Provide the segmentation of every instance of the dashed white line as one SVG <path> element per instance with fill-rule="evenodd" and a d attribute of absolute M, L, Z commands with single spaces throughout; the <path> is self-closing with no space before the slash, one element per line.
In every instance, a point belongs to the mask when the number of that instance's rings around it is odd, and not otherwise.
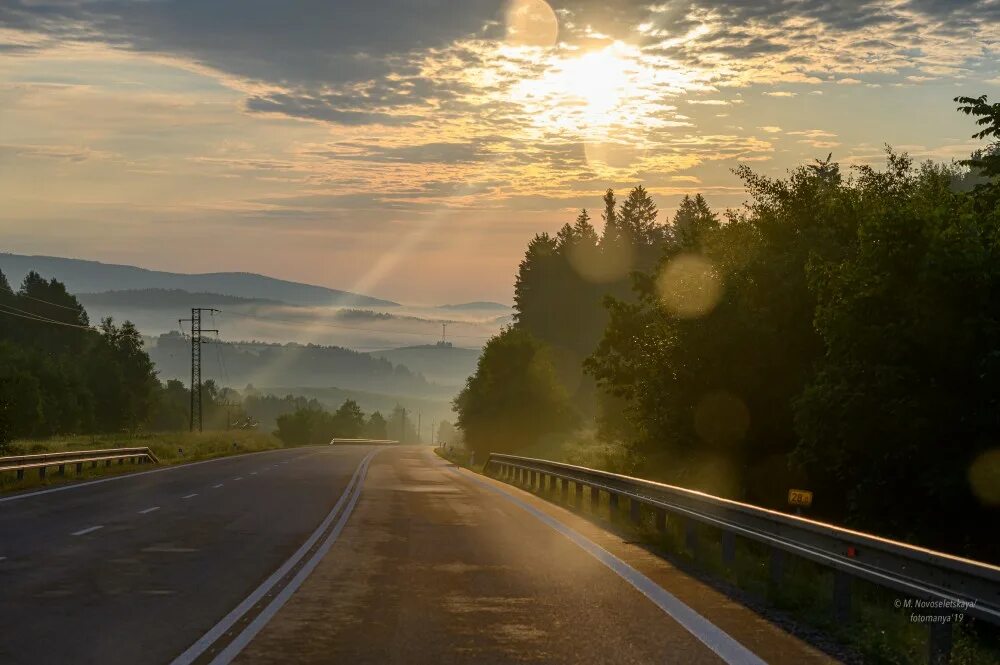
<path fill-rule="evenodd" d="M 243 477 L 237 477 L 232 480 L 236 481 L 239 481 L 243 479 Z"/>
<path fill-rule="evenodd" d="M 98 525 L 90 527 L 71 533 L 72 536 L 80 536 L 88 534 L 103 528 L 103 525 Z"/>
<path fill-rule="evenodd" d="M 256 471 L 252 471 L 254 472 L 250 472 L 250 475 L 257 475 L 258 472 Z"/>
<path fill-rule="evenodd" d="M 159 510 L 160 508 L 159 506 L 155 506 L 142 510 L 138 511 L 138 514 L 146 514 Z"/>
<path fill-rule="evenodd" d="M 223 483 L 220 483 L 213 486 L 212 489 L 217 489 L 223 487 Z"/>
<path fill-rule="evenodd" d="M 198 496 L 198 494 L 197 493 L 194 493 L 181 497 L 183 499 L 189 499 Z"/>
<path fill-rule="evenodd" d="M 8 558 L 5 556 L 0 556 L 0 563 Z"/>

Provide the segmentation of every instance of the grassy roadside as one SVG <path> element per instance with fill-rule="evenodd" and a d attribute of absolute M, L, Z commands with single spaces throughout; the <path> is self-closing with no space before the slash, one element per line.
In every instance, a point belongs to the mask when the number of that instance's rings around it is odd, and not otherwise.
<path fill-rule="evenodd" d="M 833 576 L 831 571 L 809 561 L 787 556 L 782 583 L 778 587 L 771 583 L 769 569 L 770 550 L 761 544 L 741 538 L 737 538 L 736 563 L 731 567 L 723 563 L 721 553 L 721 531 L 702 525 L 697 526 L 697 551 L 691 549 L 681 520 L 668 519 L 666 532 L 656 530 L 654 513 L 642 505 L 640 523 L 634 524 L 628 520 L 628 499 L 621 500 L 617 516 L 612 516 L 607 494 L 599 493 L 597 505 L 591 510 L 590 489 L 585 487 L 581 507 L 573 506 L 572 492 L 567 508 L 621 535 L 627 540 L 641 542 L 651 551 L 692 575 L 844 662 L 893 665 L 927 662 L 927 626 L 910 621 L 910 611 L 893 606 L 899 594 L 859 580 L 854 581 L 850 623 L 843 624 L 834 620 L 832 612 Z M 950 665 L 976 665 L 1000 662 L 1000 632 L 991 626 L 967 618 L 955 625 Z M 474 466 L 469 466 L 469 454 L 463 449 L 443 450 L 439 448 L 434 451 L 445 459 L 479 473 L 483 472 L 482 459 Z M 561 504 L 559 491 L 533 489 L 533 493 L 551 502 Z"/>
<path fill-rule="evenodd" d="M 127 447 L 149 447 L 160 461 L 161 465 L 171 465 L 251 452 L 283 448 L 284 444 L 271 434 L 252 431 L 234 430 L 196 433 L 178 432 L 145 434 L 136 436 L 112 435 L 58 437 L 44 440 L 20 440 L 12 442 L 4 455 L 14 455 Z M 69 464 L 65 476 L 56 475 L 51 468 L 45 479 L 39 479 L 37 471 L 27 471 L 23 480 L 17 480 L 14 473 L 0 474 L 0 492 L 6 492 L 51 486 L 71 482 L 150 469 L 150 466 L 129 464 L 105 466 L 101 464 L 96 468 L 86 468 L 78 475 Z"/>

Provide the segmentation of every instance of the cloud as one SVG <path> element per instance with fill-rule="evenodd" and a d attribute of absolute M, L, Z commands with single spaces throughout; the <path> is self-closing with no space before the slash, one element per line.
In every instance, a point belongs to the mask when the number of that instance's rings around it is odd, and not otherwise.
<path fill-rule="evenodd" d="M 757 128 L 764 132 L 771 133 L 780 133 L 782 130 L 782 128 L 778 126 L 761 126 Z"/>
<path fill-rule="evenodd" d="M 783 91 L 776 91 L 774 92 L 764 92 L 763 94 L 766 96 L 782 98 L 789 98 L 797 96 L 797 92 Z"/>

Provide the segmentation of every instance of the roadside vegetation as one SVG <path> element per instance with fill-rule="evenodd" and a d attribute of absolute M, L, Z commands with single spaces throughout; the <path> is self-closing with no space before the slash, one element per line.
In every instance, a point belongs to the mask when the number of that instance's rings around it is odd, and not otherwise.
<path fill-rule="evenodd" d="M 233 430 L 196 433 L 178 432 L 134 435 L 80 435 L 39 440 L 17 440 L 8 444 L 6 455 L 42 454 L 51 452 L 74 451 L 130 447 L 149 447 L 163 465 L 179 464 L 226 456 L 283 448 L 285 444 L 274 435 L 250 430 Z M 0 474 L 0 491 L 22 490 L 111 475 L 147 470 L 152 467 L 128 464 L 107 466 L 100 464 L 95 468 L 85 467 L 79 476 L 70 469 L 63 477 L 49 471 L 44 479 L 39 478 L 37 471 L 30 469 L 20 481 L 13 472 Z"/>
<path fill-rule="evenodd" d="M 653 198 L 640 184 L 619 203 L 612 189 L 603 198 L 603 232 L 597 232 L 586 209 L 554 236 L 539 234 L 530 241 L 516 278 L 514 323 L 488 343 L 476 371 L 454 403 L 466 444 L 481 460 L 490 451 L 538 455 L 629 473 L 783 510 L 789 488 L 814 490 L 812 517 L 962 555 L 1000 562 L 1000 546 L 982 525 L 1000 523 L 1000 254 L 1000 142 L 994 142 L 959 164 L 922 163 L 887 149 L 885 166 L 843 169 L 829 156 L 776 179 L 737 167 L 749 202 L 738 210 L 715 211 L 701 195 L 685 196 L 672 220 L 662 222 Z M 1000 141 L 1000 107 L 983 98 L 955 100 L 981 126 L 977 138 Z"/>

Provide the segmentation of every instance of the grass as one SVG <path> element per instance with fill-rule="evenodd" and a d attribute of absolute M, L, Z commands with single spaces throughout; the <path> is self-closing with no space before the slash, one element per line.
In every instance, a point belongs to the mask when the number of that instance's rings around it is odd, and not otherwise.
<path fill-rule="evenodd" d="M 735 563 L 729 566 L 722 560 L 721 530 L 699 523 L 695 524 L 696 550 L 689 549 L 686 526 L 681 519 L 669 518 L 663 533 L 656 529 L 654 512 L 641 505 L 639 524 L 634 524 L 628 519 L 629 500 L 621 498 L 618 513 L 612 516 L 608 494 L 599 491 L 596 504 L 592 510 L 591 489 L 586 487 L 579 508 L 574 505 L 575 492 L 569 491 L 569 507 L 588 519 L 608 524 L 627 539 L 643 542 L 651 550 L 727 594 L 771 615 L 777 611 L 783 624 L 844 660 L 882 665 L 926 663 L 928 659 L 928 626 L 910 621 L 911 610 L 895 608 L 899 593 L 856 579 L 852 583 L 851 621 L 844 623 L 835 621 L 832 609 L 834 576 L 831 570 L 813 562 L 786 554 L 780 585 L 772 583 L 770 573 L 770 548 L 757 542 L 737 537 Z M 995 627 L 966 617 L 954 625 L 951 665 L 975 665 L 1000 662 L 1000 631 Z M 469 453 L 463 449 L 435 450 L 440 456 L 482 474 L 482 463 L 469 468 Z M 531 488 L 532 492 L 554 503 L 560 503 L 560 491 Z M 597 457 L 604 458 L 608 452 L 599 450 Z"/>
<path fill-rule="evenodd" d="M 196 433 L 179 432 L 143 434 L 132 436 L 122 434 L 60 437 L 42 440 L 17 440 L 9 445 L 3 455 L 15 455 L 127 447 L 149 447 L 164 466 L 238 454 L 283 448 L 282 442 L 270 434 L 255 431 L 233 430 Z M 45 479 L 40 479 L 36 470 L 27 470 L 23 479 L 17 480 L 14 472 L 0 474 L 0 491 L 12 491 L 43 487 L 110 475 L 116 475 L 151 468 L 147 466 L 114 463 L 110 466 L 99 465 L 95 468 L 85 467 L 80 475 L 73 472 L 74 466 L 68 463 L 65 476 L 58 476 L 50 466 Z"/>

